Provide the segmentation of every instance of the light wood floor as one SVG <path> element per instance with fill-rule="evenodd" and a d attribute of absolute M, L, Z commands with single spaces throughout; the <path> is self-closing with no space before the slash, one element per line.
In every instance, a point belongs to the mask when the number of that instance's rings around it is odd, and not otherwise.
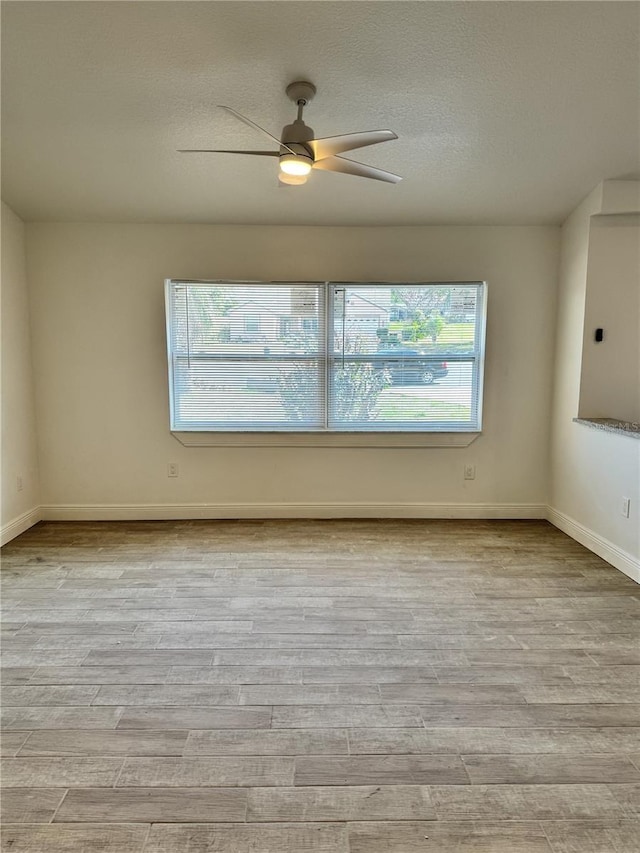
<path fill-rule="evenodd" d="M 4 658 L 2 712 L 4 850 L 14 853 L 461 853 L 639 853 L 640 844 L 640 587 L 544 522 L 364 521 L 42 523 L 3 549 Z"/>

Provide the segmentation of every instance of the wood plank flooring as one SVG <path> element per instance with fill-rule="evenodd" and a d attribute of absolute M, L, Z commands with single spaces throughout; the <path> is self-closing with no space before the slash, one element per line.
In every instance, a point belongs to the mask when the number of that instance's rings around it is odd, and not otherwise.
<path fill-rule="evenodd" d="M 640 853 L 640 587 L 545 522 L 368 521 L 255 521 L 40 524 L 3 548 L 2 717 L 3 849 L 15 853 L 460 853 Z"/>

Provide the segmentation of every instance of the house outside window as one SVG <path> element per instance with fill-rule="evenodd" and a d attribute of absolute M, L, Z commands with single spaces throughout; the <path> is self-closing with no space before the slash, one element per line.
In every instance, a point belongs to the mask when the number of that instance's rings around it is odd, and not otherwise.
<path fill-rule="evenodd" d="M 447 283 L 368 283 L 304 282 L 288 283 L 198 282 L 170 280 L 166 284 L 171 430 L 183 432 L 479 432 L 481 424 L 486 285 L 481 282 Z"/>

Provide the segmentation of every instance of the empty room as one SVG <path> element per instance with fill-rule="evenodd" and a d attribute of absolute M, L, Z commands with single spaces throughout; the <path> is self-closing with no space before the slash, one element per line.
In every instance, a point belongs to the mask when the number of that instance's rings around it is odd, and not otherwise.
<path fill-rule="evenodd" d="M 128 1 L 1 0 L 2 200 L 1 317 L 2 849 L 14 853 L 640 853 L 640 2 Z"/>

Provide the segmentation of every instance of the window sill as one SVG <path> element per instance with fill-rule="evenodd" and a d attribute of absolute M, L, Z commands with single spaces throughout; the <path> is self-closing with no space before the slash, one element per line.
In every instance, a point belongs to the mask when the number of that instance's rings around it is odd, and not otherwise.
<path fill-rule="evenodd" d="M 573 418 L 574 422 L 582 424 L 586 426 L 604 431 L 621 435 L 625 435 L 636 439 L 640 439 L 640 423 L 623 421 L 617 419 L 607 418 Z"/>
<path fill-rule="evenodd" d="M 175 431 L 171 434 L 183 445 L 189 447 L 298 447 L 374 448 L 468 447 L 481 433 L 477 431 L 408 433 L 402 432 L 389 433 L 347 432 L 324 433 L 306 432 L 281 432 L 277 433 L 263 432 L 185 432 Z"/>

